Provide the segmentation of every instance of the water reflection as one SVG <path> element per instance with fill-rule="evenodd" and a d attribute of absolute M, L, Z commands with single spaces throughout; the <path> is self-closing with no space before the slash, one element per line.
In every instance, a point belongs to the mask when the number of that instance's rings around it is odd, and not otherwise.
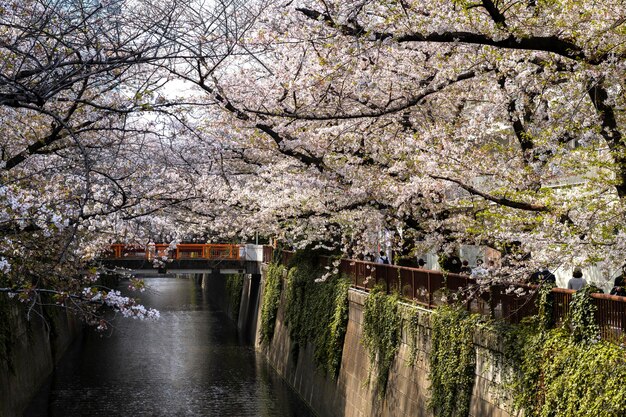
<path fill-rule="evenodd" d="M 226 316 L 208 303 L 205 296 L 192 280 L 169 278 L 155 278 L 146 280 L 149 289 L 141 298 L 145 305 L 161 310 L 161 318 L 157 323 L 132 320 L 115 320 L 116 329 L 110 337 L 103 337 L 88 331 L 82 341 L 76 343 L 59 365 L 54 375 L 24 417 L 47 416 L 203 416 L 243 417 L 247 416 L 280 417 L 284 416 L 313 417 L 312 413 L 251 347 L 241 344 L 235 327 Z"/>

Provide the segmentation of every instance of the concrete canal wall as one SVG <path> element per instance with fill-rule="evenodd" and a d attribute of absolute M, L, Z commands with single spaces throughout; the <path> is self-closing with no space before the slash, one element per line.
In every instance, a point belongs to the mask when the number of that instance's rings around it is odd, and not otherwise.
<path fill-rule="evenodd" d="M 407 337 L 408 331 L 403 331 L 402 342 L 390 372 L 385 398 L 379 399 L 375 387 L 375 371 L 370 374 L 368 353 L 361 343 L 364 305 L 367 294 L 356 290 L 349 290 L 349 317 L 340 370 L 337 381 L 325 376 L 315 368 L 312 345 L 300 350 L 296 360 L 292 352 L 289 330 L 285 324 L 285 291 L 283 291 L 272 341 L 266 345 L 260 343 L 260 315 L 263 283 L 260 282 L 258 298 L 244 292 L 241 305 L 249 310 L 256 310 L 255 314 L 246 314 L 244 320 L 240 314 L 239 326 L 249 333 L 252 329 L 255 333 L 254 343 L 257 349 L 263 352 L 268 361 L 277 371 L 321 417 L 363 417 L 370 416 L 397 417 L 404 416 L 409 417 L 434 416 L 428 408 L 429 392 L 429 355 L 431 343 L 430 312 L 425 310 L 419 311 L 418 351 L 413 365 L 410 364 L 411 349 Z M 474 335 L 476 358 L 476 373 L 471 402 L 470 415 L 474 417 L 508 417 L 513 415 L 510 406 L 502 402 L 496 393 L 503 390 L 497 385 L 500 380 L 499 371 L 495 365 L 499 355 L 496 336 L 486 331 Z M 214 293 L 224 303 L 228 304 L 227 295 Z"/>
<path fill-rule="evenodd" d="M 213 302 L 233 320 L 237 323 L 237 326 L 241 335 L 249 343 L 253 345 L 257 337 L 257 324 L 260 313 L 260 288 L 261 274 L 244 274 L 241 295 L 241 299 L 239 303 L 231 298 L 227 290 L 226 281 L 226 276 L 221 274 L 196 274 L 195 280 L 202 283 L 202 287 L 207 293 Z"/>
<path fill-rule="evenodd" d="M 55 366 L 72 342 L 81 334 L 83 323 L 65 309 L 54 306 L 52 301 L 41 302 L 30 308 L 14 299 L 9 299 L 6 294 L 0 294 L 0 417 L 20 417 L 35 395 L 52 372 Z M 119 284 L 119 277 L 111 275 L 101 275 L 98 285 L 114 288 Z"/>
<path fill-rule="evenodd" d="M 40 307 L 35 306 L 28 317 L 23 305 L 1 294 L 0 303 L 0 355 L 0 417 L 15 417 L 20 416 L 45 379 L 52 371 L 56 363 L 80 331 L 80 324 L 62 308 L 51 307 L 43 311 Z"/>

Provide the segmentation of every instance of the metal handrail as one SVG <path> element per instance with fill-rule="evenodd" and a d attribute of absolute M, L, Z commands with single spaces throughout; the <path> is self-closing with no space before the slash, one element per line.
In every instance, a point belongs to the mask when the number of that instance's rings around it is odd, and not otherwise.
<path fill-rule="evenodd" d="M 475 279 L 468 276 L 431 270 L 348 259 L 340 259 L 338 267 L 340 272 L 349 278 L 353 288 L 369 291 L 376 285 L 383 285 L 387 293 L 398 292 L 404 298 L 424 307 L 431 309 L 448 302 L 452 299 L 463 299 L 463 292 L 471 290 L 477 283 Z M 483 295 L 466 301 L 467 310 L 518 323 L 524 318 L 537 313 L 536 300 L 537 295 L 536 286 L 512 282 L 490 284 L 490 291 L 488 296 Z M 626 297 L 592 292 L 591 296 L 596 309 L 596 321 L 600 329 L 600 336 L 606 340 L 617 341 L 626 336 Z M 575 291 L 561 288 L 552 288 L 551 293 L 552 318 L 556 324 L 568 318 L 570 302 Z M 273 247 L 264 247 L 263 262 L 270 262 L 273 257 Z M 286 265 L 295 252 L 282 251 L 281 262 Z M 329 266 L 330 258 L 321 256 L 319 260 L 320 266 Z"/>

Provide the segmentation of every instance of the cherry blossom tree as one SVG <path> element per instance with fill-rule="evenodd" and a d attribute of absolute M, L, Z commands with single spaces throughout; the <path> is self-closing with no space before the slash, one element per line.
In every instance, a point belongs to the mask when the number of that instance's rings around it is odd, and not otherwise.
<path fill-rule="evenodd" d="M 209 102 L 219 104 L 226 115 L 220 120 L 207 122 L 205 129 L 230 130 L 226 143 L 241 151 L 241 160 L 253 168 L 257 198 L 247 206 L 251 225 L 263 219 L 289 232 L 296 241 L 330 241 L 348 246 L 382 227 L 401 231 L 406 240 L 419 240 L 421 249 L 447 250 L 459 243 L 485 244 L 511 254 L 509 261 L 519 271 L 519 259 L 528 267 L 565 262 L 592 264 L 605 260 L 609 267 L 624 262 L 623 202 L 626 191 L 623 135 L 624 115 L 624 19 L 614 2 L 511 2 L 490 0 L 471 2 L 294 1 L 267 8 L 238 46 L 240 52 L 214 66 L 202 67 L 202 59 L 191 60 L 184 77 L 197 86 Z"/>
<path fill-rule="evenodd" d="M 143 309 L 113 292 L 102 293 L 92 284 L 93 274 L 80 274 L 113 241 L 145 243 L 161 238 L 174 242 L 195 235 L 210 240 L 245 239 L 256 233 L 280 237 L 296 247 L 320 247 L 352 253 L 368 250 L 384 230 L 393 231 L 395 249 L 404 256 L 425 251 L 450 252 L 460 243 L 486 245 L 502 251 L 508 263 L 501 274 L 522 276 L 540 263 L 556 266 L 562 263 L 603 264 L 608 269 L 623 262 L 625 246 L 626 153 L 624 147 L 625 19 L 622 2 L 456 0 L 451 2 L 297 0 L 286 2 L 225 0 L 215 2 L 10 0 L 0 3 L 0 113 L 5 133 L 0 140 L 1 173 L 0 218 L 0 287 L 28 303 L 37 303 L 36 295 L 49 290 L 63 304 L 75 305 L 99 325 L 95 307 L 109 301 L 145 317 Z"/>
<path fill-rule="evenodd" d="M 51 296 L 54 303 L 72 309 L 91 322 L 102 326 L 97 308 L 104 303 L 128 316 L 155 317 L 156 313 L 117 293 L 96 286 L 91 263 L 108 244 L 120 238 L 142 238 L 141 229 L 128 222 L 188 198 L 193 186 L 187 179 L 187 170 L 178 169 L 180 150 L 162 119 L 179 111 L 180 101 L 167 101 L 157 92 L 169 81 L 157 64 L 176 55 L 180 48 L 171 40 L 184 4 L 176 2 L 15 0 L 0 2 L 0 113 L 4 133 L 0 141 L 1 170 L 0 199 L 0 231 L 3 237 L 0 247 L 0 290 L 32 307 L 41 302 L 42 293 Z"/>

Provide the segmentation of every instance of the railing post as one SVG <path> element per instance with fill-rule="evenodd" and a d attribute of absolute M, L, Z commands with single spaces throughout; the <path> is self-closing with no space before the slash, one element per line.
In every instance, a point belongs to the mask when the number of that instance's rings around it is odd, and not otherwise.
<path fill-rule="evenodd" d="M 471 303 L 472 301 L 470 297 L 467 298 L 466 307 L 467 311 L 471 313 Z M 465 282 L 464 287 L 467 288 L 468 288 L 469 282 L 469 276 L 465 276 Z"/>
<path fill-rule="evenodd" d="M 432 294 L 431 275 L 429 271 L 427 274 L 427 281 L 428 301 L 428 307 L 431 308 L 432 308 Z"/>
<path fill-rule="evenodd" d="M 387 287 L 387 294 L 391 294 L 389 282 L 389 269 L 387 266 L 383 266 L 383 267 L 385 270 L 385 284 Z M 383 263 L 382 265 L 384 265 Z"/>

